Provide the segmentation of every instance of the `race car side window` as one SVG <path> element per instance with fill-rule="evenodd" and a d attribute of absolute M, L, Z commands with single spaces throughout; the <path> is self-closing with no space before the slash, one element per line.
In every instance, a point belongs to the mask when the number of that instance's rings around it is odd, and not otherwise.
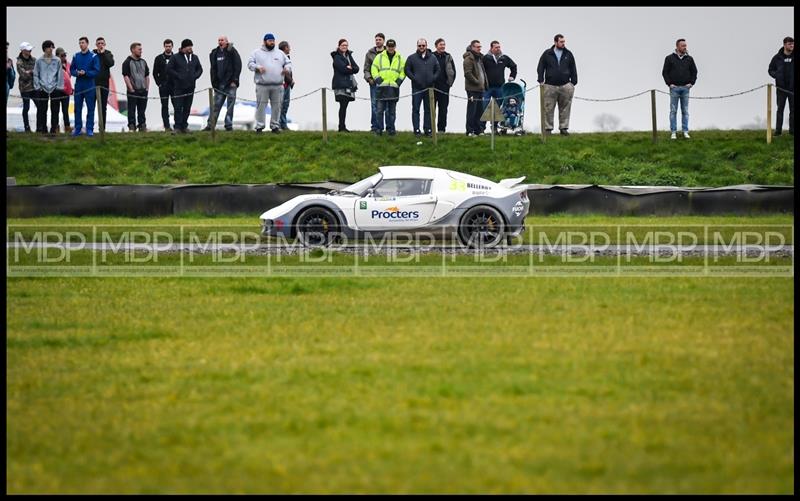
<path fill-rule="evenodd" d="M 389 197 L 412 196 L 430 194 L 432 180 L 428 179 L 384 179 L 374 187 L 374 197 Z"/>

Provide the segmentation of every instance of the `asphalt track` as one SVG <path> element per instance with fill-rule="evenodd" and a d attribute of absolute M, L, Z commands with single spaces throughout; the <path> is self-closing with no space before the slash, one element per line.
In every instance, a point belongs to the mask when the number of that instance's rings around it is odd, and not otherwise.
<path fill-rule="evenodd" d="M 666 244 L 652 245 L 511 245 L 478 251 L 459 245 L 440 244 L 430 245 L 374 245 L 364 244 L 334 245 L 326 249 L 334 253 L 371 255 L 424 254 L 455 254 L 472 255 L 478 252 L 489 254 L 517 254 L 585 256 L 589 254 L 596 256 L 707 256 L 742 256 L 755 257 L 767 255 L 773 257 L 793 257 L 793 245 L 670 245 Z M 156 253 L 186 253 L 209 254 L 230 252 L 247 255 L 296 255 L 312 249 L 301 245 L 250 243 L 221 244 L 217 243 L 125 243 L 35 242 L 7 242 L 7 249 L 21 249 L 24 253 L 42 249 L 62 249 L 72 251 L 89 251 L 111 253 L 141 252 Z"/>

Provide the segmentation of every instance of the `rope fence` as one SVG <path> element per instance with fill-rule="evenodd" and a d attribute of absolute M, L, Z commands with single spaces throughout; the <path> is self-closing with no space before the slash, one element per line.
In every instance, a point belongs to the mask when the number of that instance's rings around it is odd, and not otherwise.
<path fill-rule="evenodd" d="M 123 95 L 130 99 L 160 100 L 169 98 L 175 99 L 208 92 L 210 99 L 210 113 L 213 110 L 211 92 L 221 94 L 227 98 L 232 98 L 239 102 L 258 104 L 257 100 L 240 97 L 233 93 L 228 93 L 221 89 L 209 87 L 178 95 L 160 96 L 142 96 L 116 91 L 100 86 L 96 86 L 73 93 L 50 97 L 26 96 L 12 94 L 8 96 L 20 99 L 36 101 L 64 100 L 74 96 L 92 92 L 97 94 L 98 102 L 101 90 L 117 95 Z M 766 87 L 767 91 L 767 142 L 771 144 L 772 136 L 771 118 L 772 112 L 772 87 L 783 93 L 794 96 L 793 91 L 781 88 L 773 84 L 768 83 L 735 93 L 716 96 L 689 96 L 688 99 L 701 100 L 713 100 L 731 98 L 755 92 Z M 651 97 L 651 108 L 653 128 L 653 140 L 656 141 L 656 116 L 655 93 L 670 96 L 671 92 L 658 89 L 649 89 L 630 95 L 613 98 L 592 98 L 573 95 L 573 99 L 581 101 L 606 103 L 630 100 L 649 93 Z M 447 95 L 452 98 L 475 102 L 475 98 L 453 94 L 443 90 L 430 87 L 394 97 L 374 98 L 378 101 L 396 101 L 424 93 L 428 93 L 432 105 L 430 114 L 434 115 L 434 93 Z M 301 95 L 290 97 L 289 101 L 297 101 L 321 92 L 323 96 L 323 137 L 327 143 L 327 127 L 326 96 L 327 90 L 335 94 L 335 90 L 328 87 L 321 87 Z M 529 87 L 523 83 L 524 92 L 503 95 L 503 99 L 522 97 L 538 88 L 542 89 L 545 85 L 538 83 L 533 86 Z M 372 98 L 352 95 L 353 100 L 372 101 Z M 484 97 L 479 100 L 486 104 L 491 101 L 492 97 Z M 546 131 L 542 130 L 542 141 Z M 540 90 L 540 96 L 543 100 L 543 95 Z M 544 113 L 544 109 L 540 109 L 540 113 Z"/>

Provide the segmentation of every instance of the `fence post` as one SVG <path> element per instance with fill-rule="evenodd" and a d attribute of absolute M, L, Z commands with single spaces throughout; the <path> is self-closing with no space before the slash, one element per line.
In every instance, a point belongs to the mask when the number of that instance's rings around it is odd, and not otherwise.
<path fill-rule="evenodd" d="M 323 87 L 321 90 L 322 102 L 322 123 L 323 141 L 327 143 L 328 142 L 327 123 L 327 113 L 326 92 L 326 88 Z"/>
<path fill-rule="evenodd" d="M 772 84 L 767 84 L 767 112 L 766 116 L 767 126 L 767 144 L 771 144 L 773 135 L 772 130 Z"/>
<path fill-rule="evenodd" d="M 653 143 L 657 143 L 657 126 L 656 103 L 656 90 L 651 88 L 651 103 L 652 125 L 652 139 Z"/>
<path fill-rule="evenodd" d="M 540 117 L 541 137 L 542 143 L 546 142 L 545 120 L 544 99 L 544 84 L 540 84 L 539 89 L 540 87 Z"/>
<path fill-rule="evenodd" d="M 430 115 L 431 131 L 434 145 L 438 144 L 437 143 L 437 131 L 435 119 L 436 113 L 435 107 L 435 103 L 434 88 L 430 87 L 428 90 L 430 105 L 429 107 L 430 111 Z"/>
<path fill-rule="evenodd" d="M 495 126 L 494 128 L 495 116 L 496 106 L 494 106 L 494 97 L 490 97 L 489 105 L 491 106 L 491 122 L 490 126 L 491 134 L 491 148 L 493 152 L 495 149 Z"/>
<path fill-rule="evenodd" d="M 102 106 L 101 105 L 102 101 L 101 96 L 101 88 L 98 86 L 96 86 L 96 108 L 98 112 L 98 121 L 100 136 L 100 140 L 103 144 L 104 140 L 105 118 L 103 112 Z"/>
<path fill-rule="evenodd" d="M 209 120 L 210 130 L 211 134 L 212 142 L 215 142 L 216 138 L 216 118 L 214 102 L 213 89 L 209 87 L 208 91 L 209 99 Z"/>

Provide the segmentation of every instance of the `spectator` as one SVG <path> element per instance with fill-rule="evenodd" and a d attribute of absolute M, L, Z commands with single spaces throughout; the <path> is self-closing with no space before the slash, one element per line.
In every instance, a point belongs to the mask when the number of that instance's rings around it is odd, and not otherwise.
<path fill-rule="evenodd" d="M 793 51 L 794 41 L 792 37 L 785 37 L 783 41 L 783 46 L 772 59 L 769 65 L 768 72 L 771 77 L 775 79 L 775 84 L 777 92 L 777 100 L 775 136 L 782 135 L 783 116 L 787 99 L 789 103 L 789 134 L 793 135 L 793 128 L 794 78 Z"/>
<path fill-rule="evenodd" d="M 141 132 L 146 132 L 146 108 L 148 100 L 150 77 L 149 67 L 145 59 L 142 58 L 142 44 L 138 42 L 134 42 L 130 46 L 131 55 L 127 57 L 122 66 L 122 73 L 127 89 L 128 113 L 128 127 L 131 132 L 138 130 Z"/>
<path fill-rule="evenodd" d="M 102 130 L 105 131 L 107 105 L 109 94 L 110 69 L 115 63 L 113 55 L 110 50 L 106 50 L 106 40 L 102 37 L 96 38 L 96 47 L 93 51 L 100 59 L 100 71 L 95 79 L 95 85 L 100 87 L 100 113 L 99 118 L 101 118 L 99 125 Z"/>
<path fill-rule="evenodd" d="M 376 135 L 382 135 L 385 126 L 388 135 L 392 136 L 396 135 L 396 105 L 399 98 L 399 88 L 405 79 L 404 62 L 402 57 L 396 50 L 396 43 L 393 39 L 389 39 L 386 44 L 386 49 L 375 56 L 371 68 L 371 75 L 376 86 L 377 116 L 377 124 Z"/>
<path fill-rule="evenodd" d="M 173 55 L 173 42 L 170 38 L 163 41 L 164 52 L 155 57 L 153 68 L 153 75 L 155 82 L 158 87 L 161 104 L 161 116 L 165 132 L 171 131 L 169 115 L 169 102 L 172 98 L 174 107 L 174 95 L 172 85 L 169 81 L 168 77 L 167 66 Z"/>
<path fill-rule="evenodd" d="M 438 132 L 445 133 L 447 122 L 447 113 L 449 102 L 449 91 L 455 81 L 456 71 L 454 61 L 451 55 L 445 51 L 446 47 L 446 43 L 444 39 L 438 38 L 435 43 L 436 50 L 433 54 L 437 58 L 440 69 L 437 79 L 434 86 L 437 92 L 434 93 L 435 103 L 438 110 L 436 123 Z"/>
<path fill-rule="evenodd" d="M 676 41 L 676 50 L 666 57 L 663 66 L 662 73 L 665 83 L 670 87 L 670 123 L 671 139 L 676 139 L 677 125 L 677 112 L 678 102 L 680 102 L 682 123 L 682 130 L 684 138 L 690 138 L 688 125 L 689 117 L 689 96 L 690 88 L 695 84 L 697 77 L 697 68 L 693 59 L 688 53 L 686 40 L 681 38 Z"/>
<path fill-rule="evenodd" d="M 268 100 L 271 108 L 270 125 L 271 133 L 280 133 L 280 125 L 279 121 L 284 80 L 286 75 L 291 72 L 292 67 L 291 62 L 285 53 L 275 48 L 275 36 L 271 33 L 266 33 L 263 38 L 263 45 L 252 53 L 248 62 L 248 69 L 254 72 L 254 79 L 256 86 L 257 107 L 256 112 L 256 133 L 261 133 L 265 127 L 265 110 Z"/>
<path fill-rule="evenodd" d="M 574 86 L 578 84 L 576 66 L 574 56 L 565 46 L 565 39 L 563 35 L 558 34 L 554 36 L 554 44 L 541 55 L 537 69 L 539 83 L 544 87 L 544 103 L 545 133 L 550 135 L 554 126 L 554 116 L 556 104 L 559 111 L 559 130 L 562 135 L 568 136 L 569 121 L 574 90 Z"/>
<path fill-rule="evenodd" d="M 490 43 L 490 52 L 483 57 L 484 67 L 486 72 L 488 83 L 488 88 L 483 97 L 487 106 L 492 96 L 499 104 L 502 97 L 501 87 L 505 82 L 505 72 L 506 68 L 510 69 L 509 82 L 514 81 L 517 74 L 517 65 L 510 57 L 502 53 L 500 42 L 495 40 Z M 495 132 L 497 131 L 497 122 L 493 122 L 492 126 Z M 485 129 L 485 122 L 481 121 L 481 130 Z"/>
<path fill-rule="evenodd" d="M 385 38 L 384 34 L 379 32 L 374 36 L 375 46 L 367 51 L 365 58 L 363 70 L 364 70 L 364 79 L 369 83 L 371 107 L 371 132 L 375 132 L 379 131 L 377 113 L 377 107 L 378 103 L 376 99 L 377 93 L 377 87 L 371 73 L 372 69 L 372 65 L 377 55 L 385 50 L 384 45 Z"/>
<path fill-rule="evenodd" d="M 7 103 L 9 98 L 10 89 L 13 88 L 16 78 L 16 72 L 14 68 L 14 61 L 8 57 L 8 52 L 9 44 L 7 41 Z"/>
<path fill-rule="evenodd" d="M 53 51 L 55 47 L 53 41 L 47 40 L 42 43 L 43 56 L 36 61 L 34 71 L 34 87 L 39 99 L 37 109 L 36 131 L 45 135 L 48 131 L 47 126 L 47 116 L 48 102 L 51 110 L 50 124 L 50 134 L 55 134 L 58 130 L 58 119 L 60 99 L 63 93 L 64 82 L 60 60 L 54 56 Z"/>
<path fill-rule="evenodd" d="M 337 50 L 331 52 L 333 70 L 332 87 L 335 96 L 335 100 L 339 103 L 339 109 L 338 116 L 339 120 L 338 127 L 338 132 L 351 132 L 345 127 L 346 113 L 349 102 L 354 101 L 357 88 L 356 75 L 360 70 L 352 55 L 352 51 L 348 50 L 349 45 L 347 39 L 339 39 Z"/>
<path fill-rule="evenodd" d="M 67 53 L 62 47 L 58 47 L 55 52 L 60 61 L 63 73 L 64 87 L 63 95 L 59 98 L 61 110 L 63 116 L 64 128 L 64 133 L 70 133 L 72 129 L 70 125 L 69 114 L 69 105 L 70 97 L 73 93 L 73 89 L 71 80 L 69 63 L 67 60 Z"/>
<path fill-rule="evenodd" d="M 188 120 L 193 100 L 196 82 L 203 72 L 199 58 L 195 58 L 193 54 L 193 42 L 189 39 L 184 39 L 181 44 L 180 53 L 171 58 L 166 66 L 168 82 L 172 85 L 175 128 L 176 133 L 184 134 L 188 133 Z"/>
<path fill-rule="evenodd" d="M 288 130 L 287 114 L 290 103 L 291 90 L 294 85 L 293 74 L 293 70 L 285 75 L 283 86 L 283 94 L 280 118 L 279 119 L 279 123 L 281 130 Z M 279 43 L 278 48 L 285 53 L 287 58 L 291 61 L 290 54 L 291 49 L 289 44 L 286 40 Z"/>
<path fill-rule="evenodd" d="M 16 61 L 17 71 L 19 78 L 19 88 L 23 103 L 23 108 L 22 112 L 24 128 L 24 132 L 31 132 L 28 113 L 29 113 L 31 99 L 35 98 L 35 94 L 33 82 L 33 73 L 36 59 L 31 54 L 33 47 L 29 42 L 23 42 L 20 46 L 20 53 Z M 38 106 L 38 102 L 34 100 L 34 104 Z"/>
<path fill-rule="evenodd" d="M 427 46 L 427 40 L 420 38 L 417 42 L 417 51 L 407 58 L 404 69 L 406 75 L 412 83 L 412 124 L 415 136 L 420 137 L 419 120 L 420 103 L 424 103 L 423 131 L 426 136 L 431 136 L 430 100 L 426 89 L 434 86 L 440 71 L 438 60 Z"/>
<path fill-rule="evenodd" d="M 465 89 L 468 97 L 466 121 L 466 131 L 468 136 L 477 136 L 483 134 L 483 130 L 480 125 L 480 118 L 483 111 L 483 105 L 482 98 L 484 93 L 488 86 L 481 50 L 481 44 L 479 40 L 473 40 L 463 55 L 463 66 L 465 82 Z"/>
<path fill-rule="evenodd" d="M 88 50 L 89 42 L 88 38 L 84 36 L 79 39 L 80 52 L 74 54 L 70 67 L 70 74 L 76 77 L 74 92 L 74 120 L 75 126 L 72 135 L 77 136 L 81 135 L 83 123 L 82 112 L 84 101 L 87 109 L 86 136 L 93 137 L 95 103 L 96 99 L 95 90 L 95 79 L 100 70 L 100 59 L 96 54 Z"/>
<path fill-rule="evenodd" d="M 238 52 L 229 41 L 227 35 L 218 37 L 218 47 L 212 50 L 209 56 L 211 84 L 214 89 L 214 109 L 210 110 L 208 122 L 204 130 L 211 131 L 213 115 L 213 123 L 217 122 L 223 102 L 226 102 L 226 114 L 224 122 L 225 131 L 233 131 L 233 117 L 239 80 L 242 67 L 241 59 Z"/>

